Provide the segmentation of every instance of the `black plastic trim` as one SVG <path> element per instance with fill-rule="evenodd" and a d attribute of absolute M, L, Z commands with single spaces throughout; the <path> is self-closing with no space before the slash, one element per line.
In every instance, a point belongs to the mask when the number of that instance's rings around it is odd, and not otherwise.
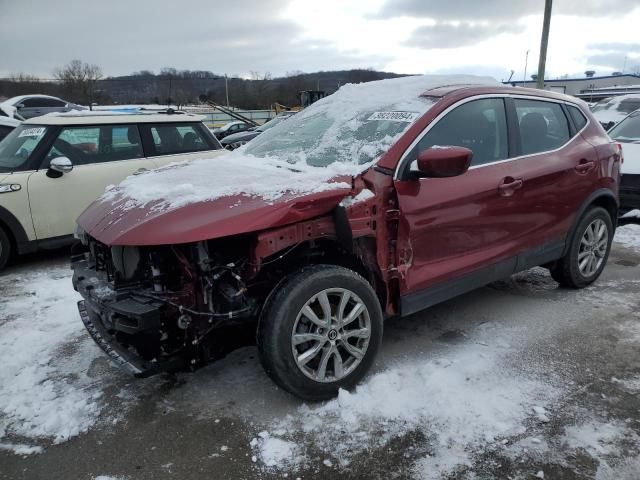
<path fill-rule="evenodd" d="M 336 231 L 337 240 L 345 251 L 351 253 L 353 249 L 353 233 L 349 222 L 349 218 L 344 207 L 339 205 L 333 210 L 332 215 Z"/>
<path fill-rule="evenodd" d="M 575 216 L 565 242 L 565 247 L 563 252 L 563 256 L 566 255 L 573 241 L 577 227 L 581 219 L 589 207 L 597 200 L 601 198 L 608 198 L 614 201 L 619 210 L 619 200 L 610 189 L 602 188 L 595 191 L 585 200 Z M 617 221 L 617 212 L 612 219 L 613 224 L 616 225 Z"/>
<path fill-rule="evenodd" d="M 400 300 L 400 308 L 402 316 L 406 316 L 417 312 L 434 305 L 468 292 L 492 282 L 506 278 L 515 273 L 518 262 L 518 257 L 512 257 L 476 271 L 457 279 L 446 281 L 432 287 L 417 292 L 402 296 Z"/>

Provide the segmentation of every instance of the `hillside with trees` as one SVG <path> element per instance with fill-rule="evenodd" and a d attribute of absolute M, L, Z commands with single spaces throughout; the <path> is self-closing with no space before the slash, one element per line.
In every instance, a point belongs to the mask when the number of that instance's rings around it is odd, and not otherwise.
<path fill-rule="evenodd" d="M 300 71 L 288 72 L 284 77 L 272 77 L 270 73 L 251 72 L 250 78 L 228 77 L 210 71 L 192 70 L 178 70 L 174 68 L 164 68 L 158 73 L 144 70 L 123 76 L 104 77 L 99 66 L 75 60 L 55 70 L 51 79 L 42 79 L 26 74 L 18 74 L 0 80 L 0 97 L 10 97 L 23 94 L 40 93 L 58 96 L 85 105 L 92 103 L 109 104 L 194 104 L 206 99 L 227 105 L 227 92 L 229 105 L 245 109 L 269 109 L 275 102 L 288 106 L 299 105 L 299 92 L 305 90 L 323 90 L 330 94 L 346 83 L 357 83 L 403 76 L 399 74 L 362 69 L 305 73 Z"/>

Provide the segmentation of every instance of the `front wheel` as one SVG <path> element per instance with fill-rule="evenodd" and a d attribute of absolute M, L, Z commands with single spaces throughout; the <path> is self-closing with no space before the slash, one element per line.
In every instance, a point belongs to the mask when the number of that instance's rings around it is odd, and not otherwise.
<path fill-rule="evenodd" d="M 9 238 L 4 229 L 0 225 L 0 270 L 4 269 L 10 258 L 11 254 L 11 243 Z"/>
<path fill-rule="evenodd" d="M 583 288 L 594 282 L 601 274 L 606 264 L 609 254 L 614 234 L 613 222 L 608 211 L 601 207 L 595 207 L 586 213 L 577 226 L 575 234 L 567 254 L 554 265 L 550 270 L 552 277 L 562 285 L 571 288 Z"/>
<path fill-rule="evenodd" d="M 260 318 L 257 340 L 261 361 L 265 370 L 278 386 L 305 400 L 323 400 L 335 396 L 340 388 L 351 389 L 365 374 L 372 364 L 381 342 L 383 326 L 382 311 L 377 297 L 369 283 L 353 271 L 340 267 L 324 265 L 307 267 L 292 275 L 282 284 L 267 303 Z"/>

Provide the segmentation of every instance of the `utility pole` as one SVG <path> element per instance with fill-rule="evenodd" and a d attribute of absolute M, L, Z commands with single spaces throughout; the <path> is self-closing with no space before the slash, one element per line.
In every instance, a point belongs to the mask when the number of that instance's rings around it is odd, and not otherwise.
<path fill-rule="evenodd" d="M 226 106 L 229 107 L 229 101 L 228 84 L 228 78 L 226 73 L 225 76 L 225 83 L 226 101 Z"/>
<path fill-rule="evenodd" d="M 552 0 L 545 0 L 545 5 L 544 16 L 539 59 L 537 83 L 536 87 L 539 89 L 544 89 L 544 78 L 545 72 L 548 41 L 552 7 Z"/>
<path fill-rule="evenodd" d="M 527 50 L 525 56 L 525 64 L 524 68 L 523 81 L 522 86 L 524 87 L 526 84 L 526 80 L 528 63 L 528 59 L 529 51 L 531 50 Z"/>

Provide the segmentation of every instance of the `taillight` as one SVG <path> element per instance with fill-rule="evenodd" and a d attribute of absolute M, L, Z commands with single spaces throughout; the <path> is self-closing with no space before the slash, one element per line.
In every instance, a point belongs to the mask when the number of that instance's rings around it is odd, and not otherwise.
<path fill-rule="evenodd" d="M 620 159 L 620 160 L 621 165 L 624 161 L 622 146 L 622 144 L 620 143 L 615 143 L 616 153 L 616 154 Z"/>

